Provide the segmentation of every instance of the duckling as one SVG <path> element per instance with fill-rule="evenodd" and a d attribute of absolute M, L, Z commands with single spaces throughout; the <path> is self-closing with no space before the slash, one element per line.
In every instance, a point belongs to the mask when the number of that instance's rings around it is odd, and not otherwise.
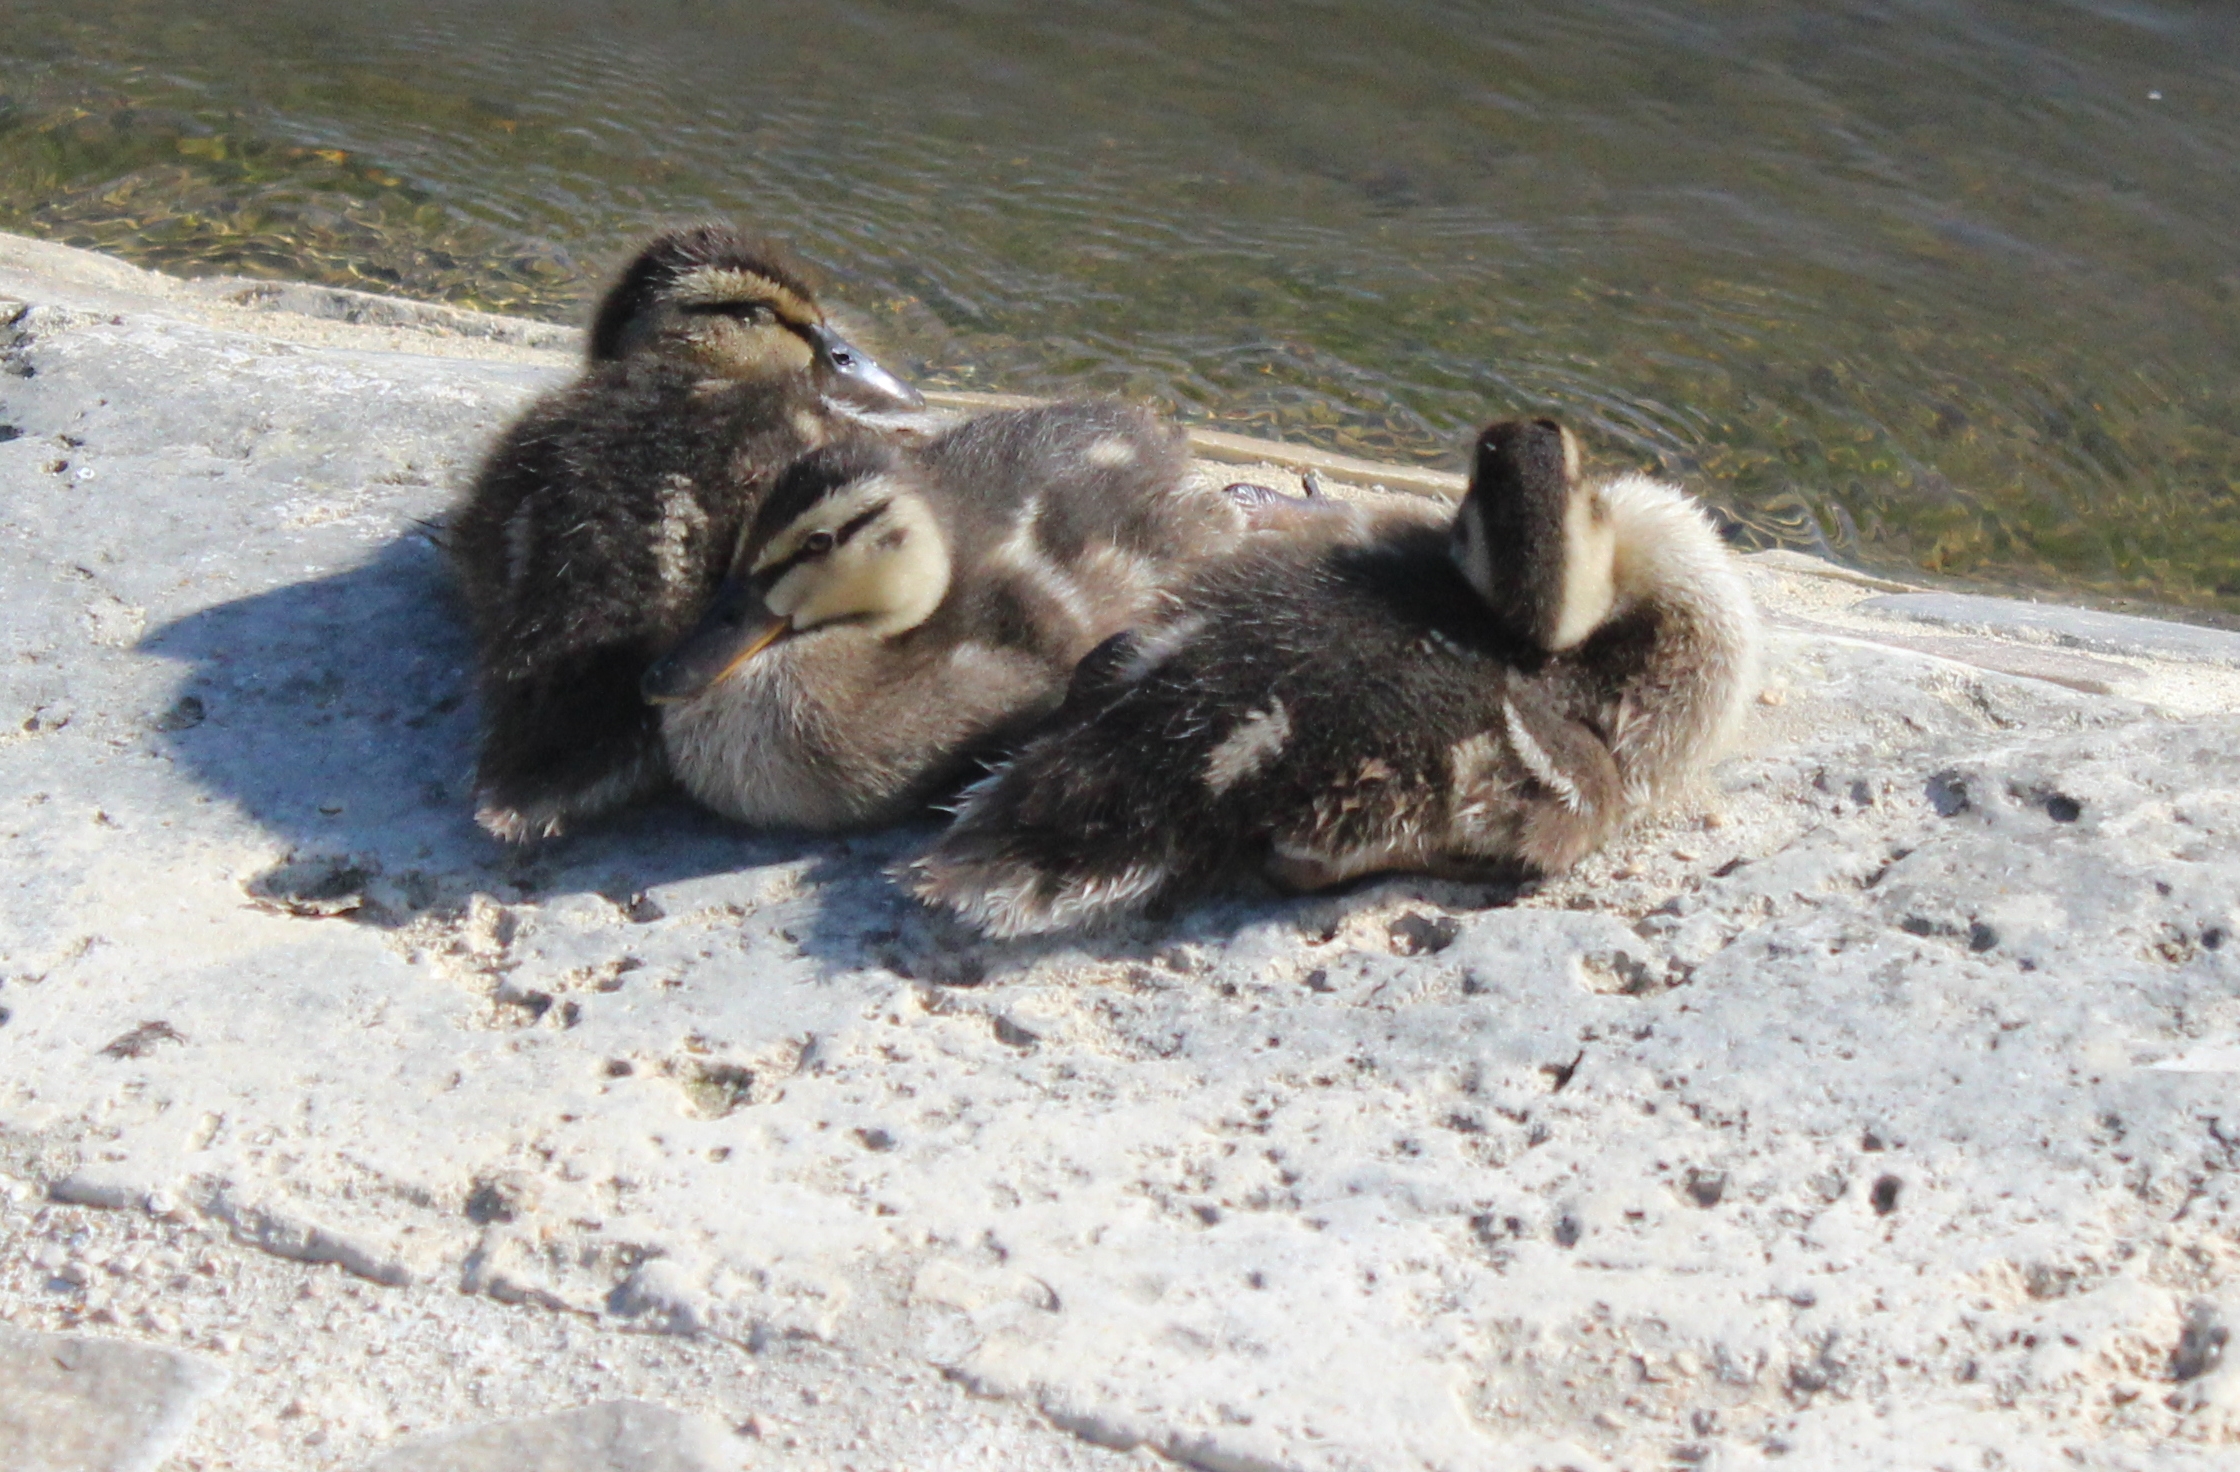
<path fill-rule="evenodd" d="M 575 382 L 540 399 L 495 445 L 449 527 L 449 543 L 477 643 L 484 726 L 476 781 L 477 821 L 507 841 L 555 836 L 569 824 L 645 794 L 665 781 L 658 724 L 637 693 L 645 668 L 699 617 L 723 574 L 739 531 L 780 469 L 858 416 L 916 410 L 923 399 L 831 328 L 801 267 L 779 247 L 718 225 L 666 232 L 642 249 L 607 291 L 591 325 L 586 366 Z"/>
<path fill-rule="evenodd" d="M 1146 412 L 1110 403 L 1067 402 L 981 416 L 908 453 L 864 436 L 837 441 L 791 466 L 758 512 L 708 620 L 647 674 L 646 697 L 659 705 L 669 765 L 693 797 L 749 824 L 823 830 L 873 825 L 905 817 L 953 787 L 972 762 L 1057 706 L 1083 653 L 1147 615 L 1159 595 L 1203 560 L 1228 553 L 1244 534 L 1249 515 L 1232 497 L 1190 483 L 1182 437 Z"/>
<path fill-rule="evenodd" d="M 1164 619 L 1115 639 L 1084 661 L 1062 710 L 1007 763 L 965 792 L 954 825 L 904 875 L 913 891 L 999 937 L 1066 929 L 1182 895 L 1239 869 L 1257 867 L 1279 886 L 1306 891 L 1393 869 L 1528 876 L 1563 871 L 1705 762 L 1739 714 L 1753 681 L 1759 625 L 1744 583 L 1706 517 L 1681 490 L 1637 475 L 1592 488 L 1581 481 L 1576 442 L 1552 420 L 1495 423 L 1478 438 L 1471 486 L 1450 526 L 1403 517 L 1383 522 L 1366 540 L 1345 532 L 1259 542 L 1179 588 Z"/>

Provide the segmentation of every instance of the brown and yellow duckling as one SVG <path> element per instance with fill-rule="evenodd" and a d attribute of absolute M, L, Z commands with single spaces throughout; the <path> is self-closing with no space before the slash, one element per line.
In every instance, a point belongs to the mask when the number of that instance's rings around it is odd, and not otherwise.
<path fill-rule="evenodd" d="M 1253 867 L 1286 888 L 1317 889 L 1379 871 L 1554 873 L 1571 865 L 1705 762 L 1737 718 L 1754 678 L 1759 623 L 1740 573 L 1701 510 L 1679 489 L 1639 476 L 1587 485 L 1570 435 L 1550 420 L 1494 424 L 1478 440 L 1471 487 L 1451 525 L 1394 519 L 1364 539 L 1333 517 L 1329 536 L 1263 540 L 1178 589 L 1164 618 L 1115 640 L 1085 661 L 1062 711 L 1011 760 L 966 793 L 953 826 L 909 871 L 915 892 L 997 936 L 1051 931 L 1099 921 L 1198 890 Z"/>
<path fill-rule="evenodd" d="M 721 226 L 703 226 L 664 233 L 640 251 L 607 292 L 591 325 L 586 366 L 575 382 L 542 398 L 496 443 L 449 528 L 449 541 L 477 640 L 483 727 L 476 780 L 477 820 L 496 836 L 516 841 L 547 836 L 650 791 L 665 782 L 658 720 L 638 696 L 645 669 L 700 617 L 725 571 L 739 532 L 781 469 L 863 416 L 914 411 L 923 400 L 831 328 L 803 268 L 778 246 Z"/>
<path fill-rule="evenodd" d="M 1165 591 L 1206 560 L 1230 553 L 1245 533 L 1248 514 L 1231 496 L 1190 483 L 1181 436 L 1148 413 L 1112 403 L 1074 402 L 984 415 L 909 451 L 865 437 L 841 440 L 792 466 L 760 509 L 708 620 L 647 675 L 646 696 L 658 703 L 670 767 L 690 793 L 715 810 L 752 824 L 826 830 L 886 823 L 924 809 L 985 756 L 1059 705 L 1076 662 L 1103 639 L 1147 617 Z"/>

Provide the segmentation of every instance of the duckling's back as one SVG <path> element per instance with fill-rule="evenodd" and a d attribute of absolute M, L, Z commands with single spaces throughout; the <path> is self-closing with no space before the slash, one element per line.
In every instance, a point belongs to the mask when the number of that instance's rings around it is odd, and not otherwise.
<path fill-rule="evenodd" d="M 1210 569 L 1175 595 L 1179 614 L 1098 648 L 1078 672 L 1063 709 L 1006 769 L 971 792 L 956 824 L 919 867 L 918 892 L 1001 934 L 1057 929 L 1204 883 L 1225 870 L 1262 865 L 1279 879 L 1309 889 L 1385 868 L 1507 862 L 1512 869 L 1563 867 L 1599 837 L 1603 813 L 1617 813 L 1617 777 L 1607 751 L 1535 675 L 1543 659 L 1499 628 L 1445 553 L 1445 529 L 1395 520 L 1369 540 L 1272 539 Z"/>
<path fill-rule="evenodd" d="M 1202 563 L 1236 547 L 1244 524 L 1235 506 L 1191 482 L 1186 444 L 1176 428 L 1143 410 L 1110 401 L 1068 401 L 981 416 L 934 440 L 922 451 L 922 462 L 949 526 L 959 575 L 954 609 L 945 610 L 970 637 L 1033 654 L 1064 673 L 1103 638 L 1151 614 L 1160 595 Z"/>
<path fill-rule="evenodd" d="M 694 618 L 718 580 L 744 519 L 779 468 L 808 446 L 800 415 L 815 412 L 814 395 L 703 381 L 661 362 L 636 360 L 601 365 L 539 403 L 494 447 L 469 498 L 450 524 L 452 550 L 495 675 L 527 675 L 569 654 L 626 639 L 658 647 Z"/>

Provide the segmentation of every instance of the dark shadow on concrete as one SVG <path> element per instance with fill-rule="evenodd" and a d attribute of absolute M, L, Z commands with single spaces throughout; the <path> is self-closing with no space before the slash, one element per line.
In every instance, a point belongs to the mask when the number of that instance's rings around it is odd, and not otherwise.
<path fill-rule="evenodd" d="M 286 842 L 296 856 L 262 896 L 283 907 L 389 924 L 481 891 L 516 901 L 584 890 L 624 902 L 662 883 L 800 858 L 831 844 L 797 835 L 752 834 L 672 797 L 554 842 L 519 849 L 501 844 L 477 828 L 470 813 L 475 724 L 470 642 L 439 550 L 418 533 L 393 541 L 362 566 L 210 607 L 148 633 L 138 648 L 187 667 L 158 726 L 181 770 Z"/>
<path fill-rule="evenodd" d="M 498 843 L 473 824 L 470 793 L 475 737 L 470 645 L 440 552 L 421 533 L 394 540 L 362 566 L 207 608 L 147 634 L 139 649 L 185 666 L 158 732 L 184 773 L 286 842 L 293 856 L 251 884 L 250 899 L 287 912 L 393 927 L 430 911 L 456 910 L 478 891 L 511 903 L 595 892 L 637 918 L 658 918 L 661 885 L 802 861 L 812 916 L 795 934 L 804 952 L 833 974 L 872 966 L 942 985 L 969 985 L 1015 973 L 1053 955 L 1112 961 L 1145 958 L 1178 941 L 1220 944 L 1261 923 L 1313 925 L 1323 909 L 1363 902 L 1347 896 L 1292 899 L 1248 887 L 1097 934 L 991 943 L 916 904 L 890 874 L 938 834 L 939 819 L 841 837 L 759 832 L 734 826 L 673 795 L 563 839 L 519 849 Z"/>

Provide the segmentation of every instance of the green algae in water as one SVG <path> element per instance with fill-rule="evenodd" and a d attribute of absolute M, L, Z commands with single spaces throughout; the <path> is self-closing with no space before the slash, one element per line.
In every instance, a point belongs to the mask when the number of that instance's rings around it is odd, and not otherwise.
<path fill-rule="evenodd" d="M 679 217 L 738 216 L 789 233 L 826 266 L 902 367 L 950 385 L 1133 395 L 1197 419 L 1367 455 L 1454 466 L 1471 427 L 1491 414 L 1548 408 L 1582 423 L 1605 460 L 1659 465 L 1728 507 L 1747 541 L 1805 546 L 1886 569 L 2240 614 L 2240 267 L 2240 96 L 2229 83 L 2240 23 L 2196 7 L 1914 3 L 1825 7 L 1739 0 L 1678 15 L 1644 5 L 1321 5 L 1281 11 L 1153 6 L 480 3 L 109 5 L 97 16 L 48 0 L 20 0 L 0 82 L 0 224 L 181 272 L 306 278 L 567 320 L 637 234 Z"/>

